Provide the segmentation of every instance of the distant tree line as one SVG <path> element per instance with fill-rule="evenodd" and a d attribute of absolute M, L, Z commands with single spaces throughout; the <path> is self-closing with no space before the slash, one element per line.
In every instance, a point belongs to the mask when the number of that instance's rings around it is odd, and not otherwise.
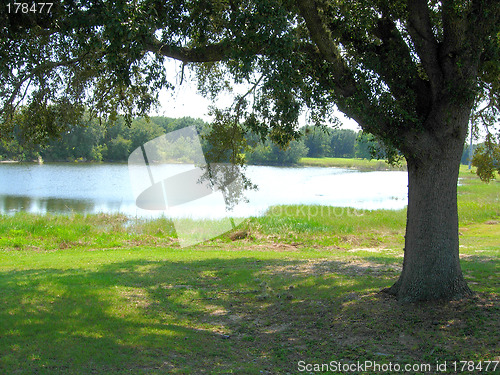
<path fill-rule="evenodd" d="M 199 119 L 187 117 L 177 119 L 165 117 L 135 118 L 128 127 L 123 117 L 118 117 L 115 121 L 111 122 L 100 121 L 96 119 L 91 119 L 76 125 L 71 125 L 57 138 L 51 140 L 45 145 L 33 145 L 23 142 L 22 137 L 17 135 L 15 131 L 12 137 L 8 140 L 2 139 L 0 143 L 0 159 L 8 160 L 29 161 L 40 158 L 45 161 L 97 161 L 126 162 L 131 152 L 145 143 L 163 134 L 189 126 L 195 126 L 200 133 L 209 125 Z"/>
<path fill-rule="evenodd" d="M 161 117 L 135 118 L 128 127 L 124 119 L 119 117 L 116 121 L 106 122 L 93 119 L 67 128 L 59 138 L 51 140 L 47 145 L 26 145 L 15 131 L 9 139 L 1 139 L 0 144 L 0 160 L 30 161 L 39 159 L 50 162 L 59 161 L 99 161 L 126 162 L 131 152 L 145 143 L 163 134 L 190 126 L 195 126 L 202 139 L 203 149 L 210 147 L 202 136 L 210 131 L 210 125 L 202 120 L 189 117 L 177 118 Z M 306 126 L 301 129 L 303 137 L 293 141 L 285 148 L 281 148 L 269 140 L 262 141 L 256 133 L 250 133 L 246 135 L 248 146 L 245 152 L 245 158 L 248 164 L 263 165 L 296 165 L 302 157 L 362 158 L 369 159 L 373 157 L 384 158 L 384 150 L 372 135 L 347 129 L 321 128 Z M 462 159 L 463 165 L 468 163 L 469 153 L 466 145 Z"/>
<path fill-rule="evenodd" d="M 287 165 L 296 164 L 300 158 L 305 157 L 324 158 L 322 157 L 343 158 L 371 158 L 374 150 L 380 149 L 380 144 L 372 137 L 362 133 L 347 129 L 318 128 L 306 126 L 301 129 L 302 137 L 298 140 L 290 142 L 289 147 L 283 150 L 268 140 L 263 143 L 258 141 L 257 135 L 250 135 L 249 143 L 255 145 L 251 153 L 247 154 L 247 159 L 250 164 L 277 165 Z"/>

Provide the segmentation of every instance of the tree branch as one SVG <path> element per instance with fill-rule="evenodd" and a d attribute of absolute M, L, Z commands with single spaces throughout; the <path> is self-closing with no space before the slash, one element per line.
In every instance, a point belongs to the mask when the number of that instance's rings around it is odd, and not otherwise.
<path fill-rule="evenodd" d="M 6 101 L 3 106 L 4 113 L 10 107 L 11 107 L 18 94 L 25 82 L 29 80 L 30 82 L 26 88 L 27 91 L 34 76 L 39 73 L 49 71 L 59 67 L 68 66 L 80 62 L 86 55 L 63 61 L 56 62 L 52 61 L 46 62 L 35 67 L 32 71 L 20 78 L 17 83 L 13 85 L 13 89 L 11 95 Z M 14 108 L 18 106 L 16 105 Z"/>
<path fill-rule="evenodd" d="M 155 38 L 151 41 L 144 43 L 145 50 L 149 52 L 178 60 L 184 63 L 184 64 L 192 62 L 198 63 L 207 62 L 215 62 L 229 59 L 232 55 L 233 47 L 226 41 L 204 46 L 191 48 L 175 46 L 162 43 Z"/>
<path fill-rule="evenodd" d="M 433 32 L 428 6 L 426 0 L 408 0 L 407 4 L 409 16 L 408 19 L 408 29 L 418 55 L 431 84 L 431 92 L 434 99 L 441 90 L 443 79 L 443 74 L 439 62 L 439 45 Z"/>
<path fill-rule="evenodd" d="M 343 78 L 350 75 L 350 73 L 339 53 L 338 47 L 330 37 L 331 33 L 319 15 L 317 6 L 315 0 L 296 0 L 296 3 L 309 31 L 312 40 L 319 50 L 325 59 L 327 61 L 332 64 L 334 70 L 332 74 L 336 77 Z"/>

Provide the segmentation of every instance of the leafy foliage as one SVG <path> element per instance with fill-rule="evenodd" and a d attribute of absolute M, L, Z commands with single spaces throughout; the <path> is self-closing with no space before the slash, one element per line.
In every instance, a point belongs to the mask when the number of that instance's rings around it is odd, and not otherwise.
<path fill-rule="evenodd" d="M 475 120 L 488 124 L 492 118 L 498 118 L 499 56 L 498 4 L 494 1 L 478 0 L 467 2 L 436 2 L 431 6 L 426 3 L 359 0 L 309 2 L 302 0 L 171 1 L 147 0 L 141 2 L 86 0 L 82 2 L 63 0 L 46 13 L 13 13 L 2 7 L 0 14 L 2 22 L 0 66 L 0 103 L 2 107 L 0 122 L 4 131 L 20 124 L 13 114 L 21 103 L 29 109 L 21 121 L 27 140 L 38 143 L 65 130 L 62 124 L 74 123 L 63 117 L 81 113 L 84 103 L 95 114 L 114 121 L 121 112 L 129 124 L 136 115 L 144 115 L 157 104 L 157 94 L 160 88 L 172 88 L 172 83 L 167 81 L 163 61 L 165 57 L 177 59 L 197 71 L 200 91 L 212 97 L 236 83 L 248 83 L 251 88 L 246 94 L 236 96 L 235 103 L 227 114 L 219 109 L 214 130 L 228 127 L 231 134 L 253 130 L 283 146 L 298 137 L 298 115 L 307 106 L 310 124 L 322 125 L 332 122 L 335 106 L 385 143 L 386 149 L 395 148 L 407 155 L 411 155 L 408 137 L 414 138 L 413 131 L 425 130 L 424 122 L 432 108 L 430 101 L 438 95 L 476 97 Z M 432 59 L 437 46 L 444 51 L 438 58 L 444 60 L 450 75 L 439 78 Z M 238 139 L 223 146 L 238 148 Z M 480 55 L 471 60 L 471 51 L 480 51 Z M 470 35 L 469 42 L 463 43 L 465 35 Z M 470 85 L 478 77 L 478 86 Z"/>
<path fill-rule="evenodd" d="M 495 179 L 495 171 L 500 173 L 500 144 L 496 143 L 492 137 L 490 136 L 486 138 L 486 142 L 477 149 L 472 160 L 472 164 L 477 168 L 477 174 L 482 181 L 488 182 Z"/>
<path fill-rule="evenodd" d="M 265 165 L 293 165 L 297 164 L 301 158 L 307 156 L 308 149 L 303 140 L 296 140 L 291 142 L 284 150 L 269 140 L 263 143 L 259 142 L 246 156 L 247 162 L 250 164 Z"/>

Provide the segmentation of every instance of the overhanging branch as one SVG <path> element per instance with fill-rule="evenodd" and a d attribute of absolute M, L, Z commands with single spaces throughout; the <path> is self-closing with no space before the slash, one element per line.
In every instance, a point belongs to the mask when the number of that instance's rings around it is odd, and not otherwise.
<path fill-rule="evenodd" d="M 231 45 L 226 42 L 221 42 L 205 46 L 190 48 L 164 44 L 155 39 L 152 41 L 144 43 L 145 50 L 149 52 L 178 60 L 184 63 L 197 62 L 197 63 L 208 62 L 215 62 L 228 59 L 231 55 Z"/>
<path fill-rule="evenodd" d="M 48 72 L 56 68 L 73 65 L 83 60 L 88 54 L 78 57 L 62 61 L 51 61 L 40 64 L 28 73 L 23 76 L 19 78 L 17 82 L 13 84 L 13 89 L 9 97 L 3 105 L 3 111 L 6 112 L 10 108 L 14 108 L 18 105 L 13 106 L 14 102 L 19 95 L 19 93 L 25 83 L 28 81 L 28 86 L 24 89 L 27 91 L 31 82 L 36 75 L 41 73 Z M 103 57 L 103 52 L 98 55 Z M 25 95 L 24 93 L 23 99 Z"/>

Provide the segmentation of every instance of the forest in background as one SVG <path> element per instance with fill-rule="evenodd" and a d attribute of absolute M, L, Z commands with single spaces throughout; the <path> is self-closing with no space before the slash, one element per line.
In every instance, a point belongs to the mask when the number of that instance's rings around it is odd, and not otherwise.
<path fill-rule="evenodd" d="M 70 126 L 56 139 L 51 140 L 45 145 L 28 145 L 23 142 L 22 136 L 14 131 L 11 138 L 0 140 L 0 160 L 26 161 L 41 160 L 49 162 L 126 162 L 131 152 L 145 143 L 163 134 L 194 125 L 201 136 L 202 147 L 206 149 L 210 147 L 205 136 L 211 131 L 211 125 L 202 120 L 189 117 L 173 118 L 156 116 L 148 118 L 135 118 L 128 127 L 122 117 L 113 122 L 106 122 L 95 119 L 88 120 L 83 124 Z M 384 158 L 383 149 L 374 137 L 368 134 L 347 129 L 323 128 L 305 126 L 301 129 L 302 137 L 290 143 L 288 148 L 283 149 L 268 140 L 262 141 L 258 135 L 250 132 L 246 134 L 248 146 L 245 151 L 245 158 L 248 164 L 261 165 L 296 165 L 302 157 L 313 157 L 356 158 L 369 159 L 373 157 Z M 461 163 L 466 164 L 469 156 L 468 147 L 465 147 Z"/>

